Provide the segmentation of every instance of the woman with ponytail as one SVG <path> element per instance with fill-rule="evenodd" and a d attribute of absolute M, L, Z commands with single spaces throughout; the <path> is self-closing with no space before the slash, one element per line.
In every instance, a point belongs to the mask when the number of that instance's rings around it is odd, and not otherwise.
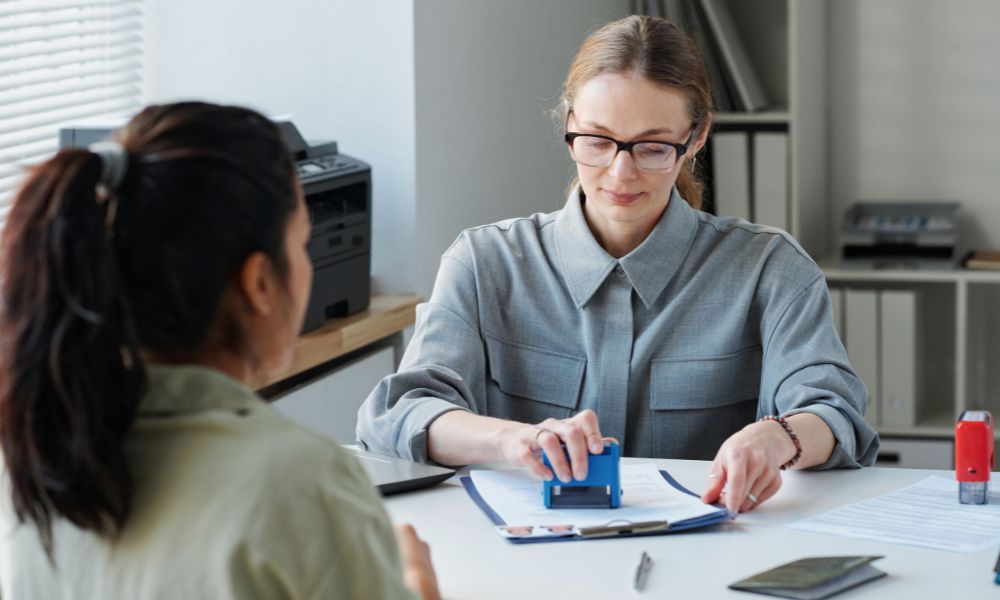
<path fill-rule="evenodd" d="M 251 392 L 256 381 L 287 364 L 302 321 L 310 283 L 309 220 L 290 157 L 274 124 L 251 110 L 200 103 L 147 107 L 110 141 L 84 149 L 65 150 L 30 171 L 13 204 L 0 247 L 0 448 L 0 595 L 6 600 L 45 598 L 404 598 L 418 591 L 426 598 L 438 596 L 427 548 L 408 527 L 398 530 L 401 552 L 379 498 L 358 465 L 338 445 L 284 421 Z"/>
<path fill-rule="evenodd" d="M 359 412 L 358 440 L 375 450 L 451 465 L 501 460 L 524 466 L 540 478 L 585 478 L 589 452 L 601 452 L 605 435 L 618 439 L 625 455 L 714 460 L 704 501 L 723 501 L 732 512 L 754 509 L 779 490 L 782 468 L 857 467 L 874 463 L 878 436 L 863 417 L 869 396 L 849 364 L 833 325 L 828 292 L 820 269 L 790 236 L 780 230 L 704 213 L 696 160 L 712 128 L 711 94 L 705 68 L 693 40 L 666 20 L 632 15 L 606 25 L 588 37 L 574 59 L 563 88 L 558 118 L 577 176 L 564 209 L 463 231 L 443 257 L 431 300 L 419 310 L 415 333 L 398 372 L 379 383 Z M 542 464 L 541 450 L 551 458 L 552 470 Z"/>

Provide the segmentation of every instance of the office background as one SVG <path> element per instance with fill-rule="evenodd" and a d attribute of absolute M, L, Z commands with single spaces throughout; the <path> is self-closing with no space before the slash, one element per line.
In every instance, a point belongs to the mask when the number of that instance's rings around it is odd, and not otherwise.
<path fill-rule="evenodd" d="M 239 3 L 235 1 L 151 0 L 148 12 L 148 96 L 155 101 L 194 95 L 251 104 L 269 113 L 291 113 L 307 136 L 337 138 L 344 152 L 369 160 L 373 167 L 373 276 L 376 291 L 412 291 L 429 296 L 440 255 L 463 227 L 560 208 L 572 169 L 550 115 L 571 58 L 588 31 L 631 10 L 627 0 L 514 0 L 503 2 L 452 0 L 396 0 L 389 2 L 291 2 L 276 6 Z M 798 200 L 821 204 L 827 226 L 821 228 L 823 255 L 834 254 L 842 212 L 855 200 L 956 200 L 962 203 L 959 254 L 968 248 L 1000 248 L 1000 173 L 993 149 L 1000 135 L 1000 71 L 994 68 L 1000 45 L 994 29 L 1000 22 L 1000 5 L 988 0 L 960 0 L 946 4 L 927 0 L 842 0 L 817 3 L 826 14 L 819 56 L 824 72 L 797 74 L 795 85 L 825 88 L 820 111 L 802 111 L 826 120 L 819 129 L 826 138 L 819 165 L 803 165 L 825 179 L 826 198 Z M 984 404 L 997 381 L 990 368 L 1000 349 L 990 335 L 979 335 L 964 354 L 934 357 L 933 338 L 955 339 L 954 287 L 912 285 L 924 301 L 914 327 L 928 329 L 916 367 L 925 374 L 912 401 L 919 426 L 888 429 L 885 457 L 904 466 L 949 467 L 951 448 L 947 433 L 958 400 L 953 392 L 958 371 L 968 375 L 969 404 Z M 348 423 L 360 398 L 330 399 L 347 386 L 356 397 L 393 366 L 387 354 L 370 358 L 284 400 L 305 423 Z M 1000 322 L 988 307 L 997 297 L 996 286 L 981 295 L 966 328 L 1000 333 Z M 754 12 L 816 9 L 817 0 L 753 0 Z M 868 383 L 878 403 L 882 385 L 878 366 L 868 366 Z M 327 431 L 344 437 L 351 427 L 330 425 Z M 757 65 L 766 82 L 772 65 Z M 745 6 L 733 12 L 753 17 Z"/>
<path fill-rule="evenodd" d="M 411 292 L 429 296 L 440 255 L 463 227 L 560 208 L 572 169 L 550 114 L 574 52 L 590 30 L 631 10 L 629 0 L 384 0 L 293 0 L 265 3 L 230 0 L 145 0 L 143 4 L 143 102 L 198 98 L 249 105 L 271 115 L 289 114 L 308 138 L 336 138 L 343 152 L 370 162 L 373 170 L 373 281 L 376 292 Z M 1000 248 L 1000 166 L 996 157 L 1000 135 L 999 4 L 990 0 L 751 0 L 754 8 L 789 10 L 817 2 L 824 14 L 821 72 L 809 74 L 823 87 L 824 159 L 814 166 L 826 179 L 824 249 L 833 254 L 843 209 L 856 200 L 955 200 L 961 202 L 960 248 Z M 302 404 L 308 422 L 347 423 L 365 391 L 393 366 L 385 352 L 340 371 L 286 401 Z M 978 365 L 970 382 L 980 403 L 989 395 L 1000 409 L 1000 376 L 989 371 L 1000 371 L 1000 296 L 994 287 L 979 298 L 968 327 L 982 331 L 964 359 Z M 959 310 L 932 294 L 928 314 Z M 943 441 L 950 416 L 946 410 L 929 437 Z M 952 405 L 954 398 L 924 398 L 924 402 Z M 939 443 L 933 451 L 939 459 L 951 446 Z M 922 444 L 926 429 L 904 442 Z"/>

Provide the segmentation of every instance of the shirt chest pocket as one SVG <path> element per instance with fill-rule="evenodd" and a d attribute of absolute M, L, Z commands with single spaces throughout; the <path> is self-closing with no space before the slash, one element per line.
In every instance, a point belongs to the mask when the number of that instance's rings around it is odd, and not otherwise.
<path fill-rule="evenodd" d="M 489 367 L 489 376 L 495 386 L 488 386 L 487 413 L 493 416 L 531 423 L 550 418 L 565 418 L 572 415 L 577 406 L 586 363 L 585 358 L 509 342 L 486 336 L 486 343 Z"/>
<path fill-rule="evenodd" d="M 699 410 L 719 408 L 758 399 L 759 395 L 762 356 L 760 347 L 751 347 L 728 355 L 692 358 L 660 358 L 652 360 L 651 371 L 650 407 L 654 410 Z"/>

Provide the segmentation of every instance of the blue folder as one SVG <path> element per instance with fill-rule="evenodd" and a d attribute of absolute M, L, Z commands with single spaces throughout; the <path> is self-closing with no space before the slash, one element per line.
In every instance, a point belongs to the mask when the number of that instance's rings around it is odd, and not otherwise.
<path fill-rule="evenodd" d="M 615 539 L 623 537 L 641 537 L 667 534 L 710 526 L 730 519 L 733 514 L 716 504 L 716 510 L 704 516 L 670 523 L 654 529 L 637 531 L 625 525 L 614 525 L 608 530 L 619 530 L 610 535 L 605 534 L 589 536 L 576 534 L 571 535 L 536 537 L 506 537 L 508 541 L 515 544 L 604 539 Z M 460 477 L 461 483 L 470 497 L 496 527 L 510 526 L 492 509 L 482 497 L 469 476 Z M 693 497 L 700 497 L 684 487 L 665 470 L 659 470 L 661 476 L 674 488 Z"/>

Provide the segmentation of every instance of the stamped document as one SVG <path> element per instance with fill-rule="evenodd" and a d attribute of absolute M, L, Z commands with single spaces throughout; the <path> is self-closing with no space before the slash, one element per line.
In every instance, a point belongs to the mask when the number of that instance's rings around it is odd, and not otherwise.
<path fill-rule="evenodd" d="M 623 492 L 620 507 L 613 509 L 546 509 L 542 497 L 542 482 L 524 470 L 474 470 L 469 474 L 483 500 L 508 524 L 541 526 L 564 523 L 579 527 L 601 526 L 613 521 L 644 522 L 660 520 L 672 523 L 716 513 L 718 508 L 702 503 L 699 499 L 670 486 L 653 463 L 639 464 L 622 464 L 621 469 L 621 488 Z"/>
<path fill-rule="evenodd" d="M 839 508 L 789 525 L 791 529 L 837 535 L 970 554 L 993 548 L 1000 542 L 1000 493 L 991 491 L 989 505 L 961 505 L 958 500 L 958 482 L 944 477 L 932 476 L 910 486 L 888 494 Z"/>

